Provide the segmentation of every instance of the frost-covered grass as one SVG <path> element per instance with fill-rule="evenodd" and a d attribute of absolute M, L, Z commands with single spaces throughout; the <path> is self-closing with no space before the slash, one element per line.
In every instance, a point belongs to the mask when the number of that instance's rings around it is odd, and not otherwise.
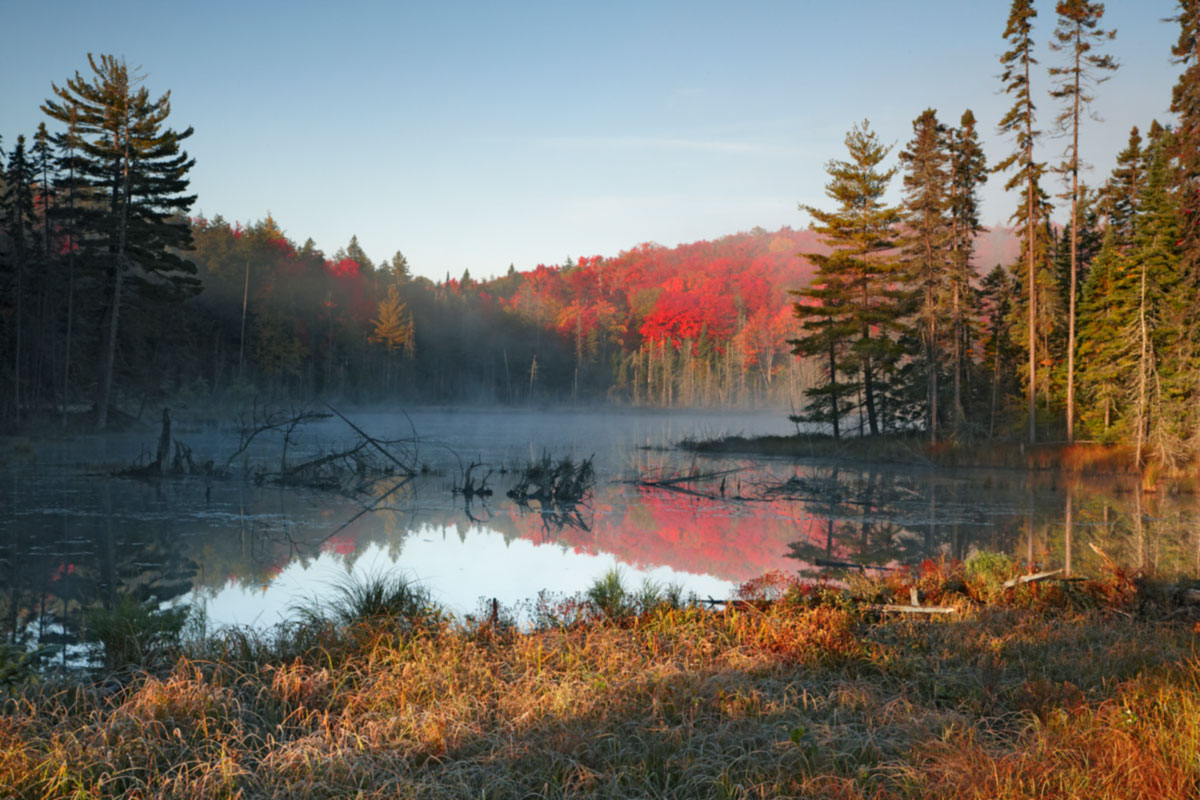
<path fill-rule="evenodd" d="M 0 795 L 22 797 L 620 797 L 1191 798 L 1200 793 L 1200 670 L 1191 622 L 1119 572 L 1098 581 L 996 587 L 1012 564 L 996 559 L 969 565 L 927 564 L 911 575 L 834 587 L 801 585 L 777 574 L 743 586 L 741 601 L 724 610 L 703 609 L 647 587 L 629 590 L 610 575 L 588 595 L 540 605 L 537 628 L 522 632 L 503 611 L 456 621 L 391 583 L 353 595 L 367 600 L 311 613 L 269 634 L 230 630 L 186 643 L 167 667 L 114 684 L 33 684 L 9 694 L 0 717 Z M 880 615 L 877 604 L 908 599 L 912 586 L 926 603 L 956 607 L 958 613 L 919 619 Z"/>

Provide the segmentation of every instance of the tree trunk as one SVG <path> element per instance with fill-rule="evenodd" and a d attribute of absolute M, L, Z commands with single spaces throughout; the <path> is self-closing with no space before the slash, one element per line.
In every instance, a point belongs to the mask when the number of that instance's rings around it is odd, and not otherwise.
<path fill-rule="evenodd" d="M 1034 217 L 1034 176 L 1032 154 L 1033 133 L 1032 128 L 1032 109 L 1027 105 L 1025 113 L 1026 131 L 1027 213 L 1027 228 L 1028 310 L 1028 364 L 1029 376 L 1028 399 L 1028 435 L 1030 444 L 1036 443 L 1036 273 L 1034 261 L 1034 239 L 1036 228 Z M 1030 87 L 1030 67 L 1028 55 L 1024 62 L 1025 71 L 1025 86 Z"/>

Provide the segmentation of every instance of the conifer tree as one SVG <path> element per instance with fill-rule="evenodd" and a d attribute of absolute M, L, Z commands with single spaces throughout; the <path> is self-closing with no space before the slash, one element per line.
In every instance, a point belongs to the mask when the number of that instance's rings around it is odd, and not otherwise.
<path fill-rule="evenodd" d="M 1127 247 L 1132 244 L 1135 233 L 1138 197 L 1144 178 L 1142 142 L 1138 127 L 1134 126 L 1131 130 L 1127 147 L 1117 155 L 1115 168 L 1104 190 L 1103 202 L 1107 219 L 1107 228 L 1112 230 L 1115 247 Z"/>
<path fill-rule="evenodd" d="M 1000 59 L 1003 69 L 1001 76 L 1006 94 L 1015 95 L 1014 104 L 999 122 L 999 132 L 1015 137 L 1015 150 L 995 166 L 993 171 L 1002 172 L 1016 166 L 1016 170 L 1005 185 L 1006 190 L 1024 188 L 1024 199 L 1016 218 L 1024 224 L 1025 280 L 1027 322 L 1028 380 L 1028 436 L 1031 443 L 1036 442 L 1037 334 L 1037 294 L 1036 236 L 1041 218 L 1039 179 L 1046 166 L 1033 160 L 1033 146 L 1040 132 L 1034 129 L 1035 108 L 1031 90 L 1031 70 L 1037 62 L 1033 54 L 1032 24 L 1036 14 L 1032 0 L 1013 0 L 1004 35 L 1010 46 Z"/>
<path fill-rule="evenodd" d="M 51 173 L 53 166 L 53 156 L 51 139 L 44 122 L 40 122 L 34 137 L 34 144 L 31 150 L 33 171 L 37 179 L 41 211 L 41 257 L 44 269 L 48 270 L 51 257 L 51 223 L 50 204 L 52 193 Z"/>
<path fill-rule="evenodd" d="M 68 406 L 70 402 L 74 323 L 76 314 L 75 305 L 77 262 L 81 244 L 79 234 L 84 206 L 88 199 L 88 186 L 82 178 L 86 164 L 79 147 L 78 108 L 73 106 L 68 111 L 66 129 L 54 137 L 57 154 L 56 163 L 60 201 L 56 213 L 65 242 L 67 274 L 64 348 L 62 370 L 62 401 L 61 423 L 64 428 L 68 423 Z"/>
<path fill-rule="evenodd" d="M 947 132 L 938 120 L 934 109 L 927 109 L 913 122 L 914 138 L 898 156 L 904 167 L 904 235 L 901 256 L 904 282 L 913 292 L 926 376 L 925 422 L 932 442 L 936 441 L 938 428 L 939 320 L 945 316 L 952 264 L 950 244 L 953 232 L 949 211 L 950 176 L 948 172 Z"/>
<path fill-rule="evenodd" d="M 141 293 L 178 301 L 200 290 L 193 265 L 178 254 L 191 246 L 191 233 L 184 216 L 196 199 L 187 193 L 187 174 L 194 163 L 179 145 L 194 132 L 189 128 L 181 132 L 163 126 L 171 111 L 169 91 L 155 100 L 123 59 L 108 55 L 89 56 L 90 80 L 78 72 L 61 87 L 52 83 L 53 96 L 41 108 L 51 118 L 75 128 L 83 166 L 82 180 L 106 201 L 104 207 L 89 215 L 79 232 L 94 242 L 103 255 L 107 286 L 107 319 L 97 400 L 97 427 L 103 429 L 107 424 L 113 385 L 124 284 L 128 281 Z"/>
<path fill-rule="evenodd" d="M 794 354 L 819 359 L 827 368 L 825 385 L 809 387 L 804 391 L 809 400 L 807 414 L 791 416 L 792 421 L 830 425 L 835 439 L 840 438 L 842 417 L 851 409 L 849 399 L 858 387 L 856 383 L 842 380 L 839 375 L 847 371 L 842 359 L 856 331 L 851 296 L 843 277 L 848 257 L 844 252 L 835 251 L 825 260 L 821 261 L 807 288 L 790 292 L 801 299 L 794 304 L 794 316 L 800 320 L 804 336 L 788 341 Z"/>
<path fill-rule="evenodd" d="M 1067 65 L 1050 68 L 1050 75 L 1057 80 L 1050 96 L 1064 102 L 1064 109 L 1057 118 L 1059 129 L 1070 132 L 1071 141 L 1059 171 L 1069 177 L 1071 208 L 1066 397 L 1066 430 L 1068 444 L 1074 440 L 1075 388 L 1075 339 L 1078 262 L 1079 200 L 1079 135 L 1081 116 L 1095 98 L 1088 89 L 1108 79 L 1101 73 L 1115 71 L 1119 65 L 1112 57 L 1095 51 L 1096 44 L 1115 38 L 1116 30 L 1102 30 L 1098 26 L 1104 12 L 1104 5 L 1083 0 L 1059 0 L 1056 6 L 1058 23 L 1051 46 L 1053 50 L 1067 53 Z"/>
<path fill-rule="evenodd" d="M 1173 181 L 1181 213 L 1180 250 L 1185 291 L 1181 294 L 1176 312 L 1176 326 L 1181 340 L 1178 349 L 1181 359 L 1200 350 L 1200 284 L 1200 0 L 1178 0 L 1178 12 L 1175 18 L 1180 27 L 1179 37 L 1172 50 L 1175 61 L 1184 68 L 1173 90 L 1171 111 L 1177 115 L 1178 123 L 1173 150 L 1175 169 Z M 1194 451 L 1200 451 L 1200 419 L 1193 419 L 1191 443 Z M 1200 364 L 1192 354 L 1185 365 L 1199 371 Z M 1194 387 L 1193 391 L 1200 393 L 1200 387 Z"/>
<path fill-rule="evenodd" d="M 34 165 L 27 152 L 25 136 L 19 135 L 8 161 L 6 172 L 6 187 L 4 207 L 7 233 L 11 246 L 13 277 L 13 351 L 12 355 L 13 373 L 12 393 L 14 414 L 20 418 L 22 401 L 22 367 L 25 356 L 24 350 L 25 318 L 24 310 L 26 289 L 25 281 L 33 235 L 34 205 L 33 199 Z"/>
<path fill-rule="evenodd" d="M 1079 339 L 1081 406 L 1083 423 L 1088 431 L 1107 441 L 1114 435 L 1113 423 L 1121 408 L 1123 378 L 1133 367 L 1123 337 L 1117 333 L 1130 325 L 1132 306 L 1127 303 L 1133 299 L 1126 290 L 1131 272 L 1129 263 L 1123 256 L 1126 249 L 1120 244 L 1119 231 L 1111 225 L 1106 228 L 1103 244 L 1089 269 L 1082 289 Z"/>
<path fill-rule="evenodd" d="M 972 289 L 972 259 L 975 236 L 985 229 L 980 221 L 979 190 L 988 175 L 986 160 L 976 129 L 976 119 L 969 108 L 962 114 L 959 127 L 950 131 L 949 142 L 950 163 L 949 210 L 951 221 L 951 239 L 952 263 L 950 277 L 951 305 L 951 323 L 953 331 L 953 407 L 955 430 L 960 433 L 965 419 L 962 385 L 965 371 L 964 354 L 969 351 L 970 324 L 980 316 L 975 301 L 977 296 Z"/>
<path fill-rule="evenodd" d="M 1011 311 L 1012 301 L 1016 288 L 1013 276 L 1002 265 L 996 265 L 981 282 L 978 294 L 983 328 L 983 342 L 984 366 L 990 374 L 989 413 L 988 437 L 994 436 L 1003 377 L 1010 373 L 1009 366 L 1015 358 L 1010 346 L 1010 338 L 1007 334 L 1008 321 Z"/>
<path fill-rule="evenodd" d="M 832 160 L 825 165 L 831 180 L 826 185 L 826 194 L 838 204 L 837 210 L 828 211 L 805 205 L 800 207 L 814 218 L 809 228 L 825 236 L 835 253 L 808 256 L 825 275 L 838 274 L 839 292 L 843 286 L 849 298 L 849 322 L 853 325 L 855 337 L 849 347 L 849 357 L 840 368 L 859 372 L 869 432 L 874 435 L 880 433 L 880 415 L 876 401 L 882 377 L 893 369 L 900 356 L 899 346 L 890 334 L 899 327 L 902 310 L 901 294 L 890 286 L 894 273 L 893 265 L 883 252 L 893 247 L 893 227 L 900 217 L 899 209 L 885 204 L 882 199 L 896 168 L 880 169 L 891 148 L 880 143 L 877 136 L 865 121 L 852 129 L 845 138 L 850 160 Z"/>
<path fill-rule="evenodd" d="M 1170 465 L 1182 455 L 1183 442 L 1187 437 L 1185 422 L 1195 414 L 1189 400 L 1195 389 L 1194 357 L 1187 341 L 1195 303 L 1194 291 L 1186 282 L 1186 265 L 1181 258 L 1182 218 L 1178 193 L 1172 190 L 1172 157 L 1175 143 L 1173 134 L 1165 133 L 1152 145 L 1141 204 L 1143 211 L 1130 259 L 1138 279 L 1136 328 L 1128 338 L 1137 340 L 1136 365 L 1128 392 L 1138 464 L 1147 452 L 1157 461 Z"/>

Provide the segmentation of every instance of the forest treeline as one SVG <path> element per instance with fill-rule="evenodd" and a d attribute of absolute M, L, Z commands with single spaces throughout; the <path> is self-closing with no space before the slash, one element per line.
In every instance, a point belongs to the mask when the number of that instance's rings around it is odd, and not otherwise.
<path fill-rule="evenodd" d="M 934 438 L 1022 433 L 1029 441 L 1089 439 L 1130 445 L 1136 461 L 1173 466 L 1193 458 L 1200 449 L 1200 337 L 1196 322 L 1200 291 L 1200 230 L 1197 226 L 1200 173 L 1200 1 L 1182 0 L 1173 21 L 1181 30 L 1171 54 L 1183 70 L 1168 100 L 1176 122 L 1134 127 L 1109 176 L 1093 187 L 1080 181 L 1079 141 L 1089 133 L 1090 104 L 1119 63 L 1114 54 L 1116 32 L 1102 27 L 1104 4 L 1059 0 L 1050 44 L 1056 61 L 1043 72 L 1034 55 L 1036 10 L 1032 0 L 1013 0 L 1005 28 L 1000 87 L 1013 103 L 998 125 L 1011 141 L 1011 150 L 990 161 L 979 146 L 975 119 L 968 109 L 956 126 L 945 124 L 931 108 L 920 114 L 896 163 L 865 121 L 846 135 L 847 158 L 828 162 L 828 207 L 805 207 L 833 252 L 811 256 L 818 267 L 811 284 L 799 290 L 795 310 L 803 331 L 793 342 L 797 352 L 824 363 L 817 384 L 806 391 L 807 409 L 796 418 L 822 423 L 838 435 L 850 428 L 864 435 L 919 428 Z M 1021 238 L 1020 257 L 981 276 L 972 269 L 970 253 L 979 224 L 977 189 L 995 173 L 1008 176 L 1005 187 L 1020 198 L 1011 220 Z M 902 202 L 890 206 L 883 198 L 897 176 L 902 185 Z M 1054 157 L 1045 153 L 1045 136 L 1053 131 L 1065 145 Z M 1044 132 L 1036 111 L 1049 105 L 1057 112 Z M 1055 202 L 1067 223 L 1051 223 Z"/>
<path fill-rule="evenodd" d="M 1200 0 L 1180 0 L 1174 56 L 1182 72 L 1169 98 L 1174 121 L 1135 127 L 1107 177 L 1090 187 L 1080 180 L 1079 143 L 1091 130 L 1089 105 L 1118 64 L 1116 33 L 1103 28 L 1103 5 L 1075 0 L 1057 2 L 1048 70 L 1033 57 L 1037 15 L 1032 0 L 1014 0 L 1005 29 L 1000 88 L 1014 103 L 999 124 L 1012 146 L 1000 156 L 985 154 L 970 110 L 951 125 L 927 108 L 895 157 L 864 121 L 846 135 L 847 156 L 829 161 L 828 206 L 805 206 L 811 230 L 755 231 L 672 248 L 644 244 L 611 258 L 588 257 L 488 279 L 415 277 L 402 253 L 374 262 L 354 239 L 332 256 L 289 237 L 270 216 L 246 225 L 192 216 L 187 174 L 193 163 L 181 147 L 193 131 L 169 128 L 170 95 L 152 96 L 120 59 L 89 56 L 89 71 L 49 87 L 45 125 L 1 149 L 2 420 L 11 429 L 36 418 L 87 418 L 103 428 L 113 407 L 129 415 L 159 401 L 237 404 L 254 399 L 519 403 L 563 401 L 675 405 L 795 405 L 795 419 L 865 436 L 920 428 L 936 439 L 1020 434 L 1032 441 L 1084 438 L 1131 443 L 1139 460 L 1179 463 L 1200 447 L 1200 354 L 1197 347 L 1197 184 L 1200 179 L 1200 68 L 1197 39 Z M 1021 252 L 998 263 L 980 251 L 979 187 L 1000 178 L 1019 200 L 1011 220 Z M 895 206 L 883 200 L 895 180 L 904 198 Z M 1047 106 L 1056 112 L 1047 126 L 1036 115 Z M 1045 151 L 1050 131 L 1058 131 L 1053 156 Z"/>
<path fill-rule="evenodd" d="M 329 257 L 310 240 L 298 245 L 269 217 L 248 225 L 192 216 L 187 174 L 193 163 L 181 145 L 192 132 L 169 129 L 170 94 L 153 97 L 121 59 L 89 56 L 90 71 L 54 85 L 43 109 L 56 133 L 42 123 L 30 141 L 22 136 L 5 153 L 0 259 L 3 271 L 3 421 L 12 429 L 35 419 L 86 420 L 105 428 L 114 408 L 129 416 L 162 402 L 208 405 L 324 398 L 357 402 L 490 402 L 613 401 L 661 405 L 785 405 L 802 387 L 802 365 L 789 355 L 790 313 L 785 287 L 804 284 L 809 266 L 795 254 L 824 246 L 808 232 L 760 230 L 671 249 L 646 244 L 612 258 L 592 257 L 476 282 L 466 273 L 437 283 L 414 275 L 401 252 L 375 263 L 354 239 Z"/>

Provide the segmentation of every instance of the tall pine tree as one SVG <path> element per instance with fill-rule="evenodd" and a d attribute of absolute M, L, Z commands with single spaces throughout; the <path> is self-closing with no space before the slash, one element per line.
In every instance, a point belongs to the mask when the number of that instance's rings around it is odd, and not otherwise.
<path fill-rule="evenodd" d="M 1069 195 L 1071 203 L 1066 400 L 1066 431 L 1068 444 L 1074 440 L 1075 399 L 1075 339 L 1078 262 L 1079 199 L 1079 136 L 1081 116 L 1095 98 L 1088 89 L 1108 79 L 1101 73 L 1115 71 L 1119 65 L 1112 57 L 1095 51 L 1097 44 L 1115 38 L 1116 30 L 1104 30 L 1098 27 L 1104 12 L 1104 5 L 1083 0 L 1060 0 L 1056 6 L 1059 21 L 1050 48 L 1067 54 L 1067 65 L 1050 68 L 1050 76 L 1056 80 L 1050 96 L 1064 102 L 1064 108 L 1056 120 L 1060 129 L 1070 133 L 1071 140 L 1060 170 L 1070 181 Z"/>
<path fill-rule="evenodd" d="M 105 197 L 105 207 L 87 218 L 79 233 L 88 236 L 102 253 L 107 279 L 107 320 L 97 396 L 97 428 L 106 428 L 113 385 L 125 283 L 158 300 L 181 299 L 200 290 L 193 265 L 177 253 L 190 247 L 191 233 L 184 216 L 196 199 L 187 193 L 187 174 L 194 163 L 180 145 L 194 131 L 190 128 L 180 132 L 164 127 L 171 110 L 169 92 L 154 99 L 125 61 L 109 55 L 89 56 L 90 80 L 78 72 L 61 87 L 52 84 L 53 96 L 41 108 L 51 118 L 75 128 L 83 161 L 83 178 L 96 194 Z"/>
<path fill-rule="evenodd" d="M 970 330 L 972 322 L 980 317 L 972 284 L 972 259 L 975 237 L 985 229 L 980 220 L 979 188 L 987 181 L 987 164 L 976 128 L 976 119 L 969 108 L 961 117 L 959 127 L 950 131 L 949 145 L 950 159 L 949 211 L 951 219 L 951 241 L 952 263 L 950 275 L 953 376 L 953 410 L 955 431 L 960 434 L 966 417 L 963 397 L 963 384 L 970 343 Z"/>
<path fill-rule="evenodd" d="M 948 171 L 947 132 L 932 109 L 927 109 L 913 123 L 914 137 L 899 157 L 904 167 L 904 233 L 901 255 L 904 283 L 912 290 L 925 370 L 926 383 L 925 422 L 931 441 L 936 441 L 939 424 L 938 403 L 939 339 L 943 334 L 938 324 L 946 315 L 952 264 L 950 245 L 953 231 L 949 213 L 950 176 Z"/>
<path fill-rule="evenodd" d="M 883 197 L 897 168 L 882 169 L 881 165 L 891 148 L 881 144 L 865 120 L 847 134 L 845 141 L 849 154 L 849 160 L 832 160 L 825 166 L 831 180 L 826 185 L 826 195 L 837 202 L 836 210 L 828 211 L 805 205 L 800 207 L 814 218 L 810 229 L 823 235 L 835 252 L 829 255 L 809 255 L 820 269 L 831 275 L 837 272 L 839 285 L 849 295 L 848 322 L 856 330 L 845 367 L 859 372 L 869 431 L 874 435 L 880 432 L 881 414 L 877 403 L 881 379 L 893 369 L 900 355 L 899 347 L 891 334 L 899 325 L 902 311 L 901 294 L 892 287 L 894 269 L 891 258 L 884 252 L 894 247 L 893 227 L 900 217 L 900 209 L 884 204 Z"/>
<path fill-rule="evenodd" d="M 1033 147 L 1040 132 L 1034 129 L 1035 109 L 1031 88 L 1031 70 L 1035 64 L 1032 28 L 1036 13 L 1032 0 L 1013 0 L 1004 35 L 1010 47 L 1001 57 L 1004 92 L 1015 96 L 1014 104 L 999 122 L 999 131 L 1014 137 L 1015 147 L 1012 153 L 997 164 L 993 171 L 1004 172 L 1015 166 L 1016 170 L 1005 185 L 1006 190 L 1023 189 L 1025 198 L 1017 217 L 1024 224 L 1025 280 L 1027 323 L 1028 383 L 1028 438 L 1031 443 L 1036 442 L 1037 336 L 1038 269 L 1036 261 L 1036 239 L 1041 218 L 1039 179 L 1046 166 L 1033 160 Z"/>

